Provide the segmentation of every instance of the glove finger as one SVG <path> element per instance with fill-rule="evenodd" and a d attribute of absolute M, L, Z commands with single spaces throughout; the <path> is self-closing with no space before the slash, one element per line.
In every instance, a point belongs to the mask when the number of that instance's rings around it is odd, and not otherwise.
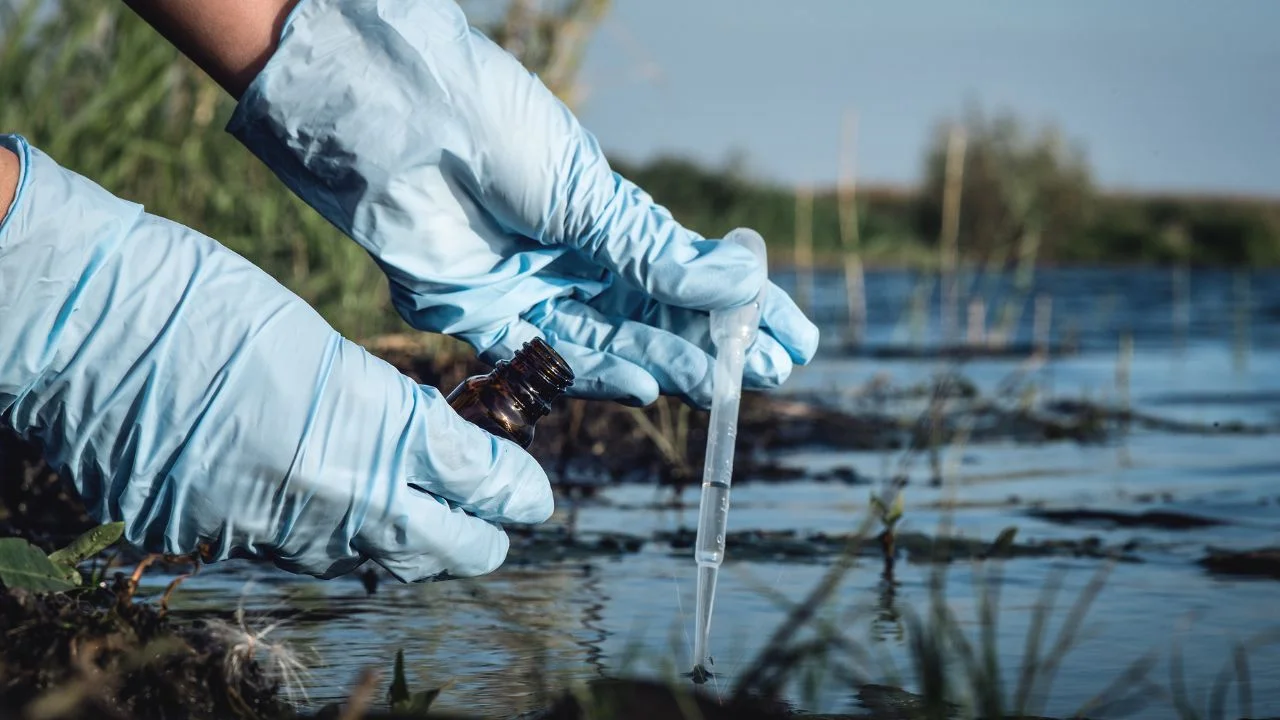
<path fill-rule="evenodd" d="M 626 318 L 674 333 L 708 352 L 712 351 L 708 313 L 655 302 L 628 288 L 615 286 L 594 298 L 590 303 L 593 308 L 609 316 Z M 762 331 L 777 341 L 796 364 L 808 364 L 816 352 L 819 336 L 818 328 L 803 314 L 787 294 L 770 281 L 763 300 L 760 326 Z"/>
<path fill-rule="evenodd" d="M 744 388 L 760 390 L 770 390 L 778 388 L 789 379 L 795 364 L 789 351 L 771 335 L 762 331 L 758 335 L 746 354 L 743 375 Z"/>
<path fill-rule="evenodd" d="M 789 295 L 771 281 L 767 287 L 765 297 L 761 309 L 761 327 L 771 335 L 789 355 L 794 364 L 807 365 L 815 355 L 819 344 L 820 332 L 816 325 L 808 319 Z"/>
<path fill-rule="evenodd" d="M 456 577 L 473 577 L 493 572 L 505 561 L 509 548 L 509 537 L 500 527 L 468 514 L 459 507 L 453 507 L 444 499 L 413 490 L 400 494 L 394 505 L 396 516 L 386 521 L 367 525 L 353 543 L 357 550 L 373 559 L 403 582 L 414 582 L 435 576 L 444 571 Z"/>
<path fill-rule="evenodd" d="M 576 198 L 571 206 L 579 208 L 578 221 L 566 229 L 564 241 L 654 299 L 667 304 L 703 311 L 747 303 L 764 282 L 766 270 L 749 250 L 735 244 L 706 239 L 682 226 L 633 183 L 615 174 L 597 176 L 574 185 Z"/>
<path fill-rule="evenodd" d="M 568 397 L 596 400 L 610 400 L 633 406 L 643 406 L 654 402 L 660 394 L 659 384 L 651 374 L 636 364 L 616 355 L 591 348 L 553 331 L 546 332 L 527 321 L 521 320 L 512 324 L 503 337 L 481 357 L 489 363 L 510 357 L 526 342 L 536 337 L 543 338 L 571 367 L 575 375 L 574 383 L 564 393 Z"/>
<path fill-rule="evenodd" d="M 702 405 L 709 403 L 712 359 L 704 350 L 676 335 L 656 327 L 623 318 L 607 316 L 587 305 L 573 300 L 562 300 L 554 304 L 554 310 L 546 315 L 530 317 L 549 335 L 565 339 L 590 351 L 627 362 L 651 376 L 662 394 L 678 395 L 691 402 Z"/>
<path fill-rule="evenodd" d="M 452 502 L 481 519 L 499 522 L 540 523 L 548 519 L 553 512 L 554 502 L 548 478 L 534 458 L 514 443 L 491 435 L 458 415 L 435 388 L 420 385 L 404 439 L 410 455 L 408 486 Z"/>

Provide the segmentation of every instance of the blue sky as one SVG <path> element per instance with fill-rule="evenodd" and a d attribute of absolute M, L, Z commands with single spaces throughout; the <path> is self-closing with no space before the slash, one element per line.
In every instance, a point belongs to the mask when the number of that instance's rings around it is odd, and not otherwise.
<path fill-rule="evenodd" d="M 1104 186 L 1148 190 L 1195 190 L 1280 194 L 1280 0 L 720 0 L 614 0 L 613 10 L 589 44 L 582 75 L 588 94 L 577 113 L 608 151 L 639 161 L 660 153 L 677 153 L 719 165 L 735 151 L 744 155 L 752 174 L 781 182 L 832 183 L 837 176 L 840 118 L 847 108 L 858 114 L 858 173 L 860 182 L 909 183 L 917 181 L 929 132 L 940 118 L 960 113 L 970 97 L 989 110 L 1009 108 L 1033 122 L 1052 121 L 1085 146 L 1098 181 Z"/>

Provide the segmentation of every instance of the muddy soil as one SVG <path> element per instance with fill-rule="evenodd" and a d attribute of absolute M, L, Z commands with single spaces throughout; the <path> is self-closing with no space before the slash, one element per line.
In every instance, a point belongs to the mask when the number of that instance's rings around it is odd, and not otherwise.
<path fill-rule="evenodd" d="M 0 709 L 25 708 L 28 716 L 47 713 L 53 716 L 77 706 L 82 717 L 177 718 L 196 717 L 267 718 L 284 716 L 285 708 L 279 698 L 277 683 L 268 679 L 256 661 L 237 659 L 234 644 L 207 622 L 173 623 L 152 605 L 131 600 L 126 577 L 119 575 L 106 586 L 67 593 L 31 593 L 21 590 L 0 590 Z"/>
<path fill-rule="evenodd" d="M 1026 514 L 1032 517 L 1057 524 L 1100 526 L 1110 529 L 1117 528 L 1145 528 L 1165 530 L 1189 530 L 1221 526 L 1227 524 L 1223 521 L 1175 511 L 1148 511 L 1140 513 L 1131 513 L 1081 508 L 1074 509 L 1030 509 Z"/>
<path fill-rule="evenodd" d="M 1209 548 L 1206 555 L 1198 563 L 1209 572 L 1216 575 L 1243 577 L 1266 578 L 1280 580 L 1280 547 L 1268 547 L 1241 551 L 1219 548 Z"/>

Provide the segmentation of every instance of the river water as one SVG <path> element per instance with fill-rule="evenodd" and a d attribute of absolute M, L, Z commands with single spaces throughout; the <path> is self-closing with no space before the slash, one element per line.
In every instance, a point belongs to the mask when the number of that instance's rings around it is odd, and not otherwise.
<path fill-rule="evenodd" d="M 1135 431 L 1114 443 L 973 444 L 946 452 L 947 486 L 930 487 L 927 463 L 909 465 L 903 531 L 934 532 L 945 516 L 967 535 L 988 538 L 1016 524 L 1020 540 L 1100 536 L 1108 544 L 1138 539 L 1142 562 L 1116 565 L 1090 610 L 1077 644 L 1061 663 L 1043 712 L 1071 714 L 1150 651 L 1159 656 L 1148 678 L 1168 689 L 1173 646 L 1180 645 L 1190 703 L 1203 714 L 1207 691 L 1236 645 L 1280 624 L 1280 582 L 1210 576 L 1195 563 L 1207 546 L 1246 548 L 1280 544 L 1280 436 Z M 539 687 L 611 674 L 687 672 L 690 664 L 695 575 L 692 557 L 649 547 L 618 558 L 505 568 L 487 578 L 408 586 L 386 582 L 370 597 L 354 578 L 318 582 L 235 562 L 204 570 L 177 591 L 174 609 L 194 613 L 245 605 L 251 630 L 269 623 L 265 610 L 309 610 L 308 616 L 284 623 L 269 636 L 318 653 L 303 684 L 312 704 L 342 699 L 367 665 L 388 671 L 397 648 L 405 651 L 410 686 L 425 688 L 451 682 L 438 701 L 439 707 L 506 715 L 536 707 Z M 1124 388 L 1116 381 L 1124 333 L 1133 337 L 1127 394 L 1136 409 L 1190 422 L 1280 424 L 1280 273 L 1136 270 L 1039 270 L 1029 294 L 1018 296 L 1011 276 L 959 283 L 965 297 L 982 295 L 991 327 L 997 324 L 1007 298 L 1023 299 L 1014 341 L 1034 341 L 1037 323 L 1056 341 L 1073 341 L 1081 351 L 1031 368 L 1027 375 L 1042 396 L 1115 400 Z M 941 369 L 957 370 L 986 393 L 1026 366 L 1026 358 L 943 361 L 869 358 L 841 352 L 846 306 L 840 275 L 820 272 L 812 281 L 812 315 L 823 328 L 823 345 L 814 364 L 797 370 L 783 391 L 837 401 L 875 376 L 897 385 L 922 382 Z M 726 691 L 782 621 L 785 602 L 796 602 L 818 583 L 830 563 L 732 562 L 722 572 L 712 637 L 719 691 Z M 878 564 L 867 559 L 848 574 L 826 616 L 875 659 L 875 679 L 916 688 L 902 612 L 928 608 L 930 567 L 900 562 L 892 597 L 881 586 Z M 734 489 L 729 528 L 851 532 L 866 513 L 868 487 L 789 480 L 746 484 Z M 1062 595 L 1049 619 L 1047 644 L 1103 561 L 1086 558 L 1005 561 L 994 637 L 1007 686 L 1015 684 L 1036 604 L 1049 577 L 1064 572 Z M 939 343 L 938 291 L 910 273 L 882 272 L 867 274 L 868 346 L 930 347 Z M 577 513 L 577 529 L 643 534 L 696 524 L 697 488 L 687 490 L 685 510 L 660 507 L 657 488 L 630 485 L 613 488 Z M 1120 529 L 1053 524 L 1026 516 L 1027 505 L 1128 511 L 1169 509 L 1226 520 L 1226 524 L 1194 530 Z M 780 463 L 814 472 L 843 466 L 880 479 L 900 470 L 901 453 L 801 450 L 776 458 Z M 795 701 L 807 710 L 835 712 L 857 709 L 848 681 L 816 671 L 790 688 Z M 1250 664 L 1253 716 L 1280 715 L 1280 649 L 1252 648 Z M 947 602 L 975 643 L 979 640 L 974 564 L 957 563 L 947 568 Z M 1171 701 L 1158 698 L 1136 717 L 1171 717 Z M 798 286 L 793 275 L 781 274 L 775 280 L 790 292 Z M 1235 687 L 1227 695 L 1228 716 L 1238 716 Z M 563 501 L 551 523 L 564 523 L 569 511 Z M 971 309 L 965 301 L 958 313 L 963 327 Z M 152 575 L 151 587 L 163 587 L 166 577 Z"/>

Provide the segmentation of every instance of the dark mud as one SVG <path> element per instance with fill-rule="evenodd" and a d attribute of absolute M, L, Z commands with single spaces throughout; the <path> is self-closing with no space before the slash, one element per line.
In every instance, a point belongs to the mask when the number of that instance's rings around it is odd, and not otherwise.
<path fill-rule="evenodd" d="M 1209 548 L 1206 555 L 1198 563 L 1211 574 L 1225 576 L 1265 578 L 1280 580 L 1280 547 L 1268 547 L 1248 550 L 1232 550 L 1217 548 Z"/>
<path fill-rule="evenodd" d="M 263 718 L 283 716 L 286 707 L 279 701 L 278 687 L 252 659 L 234 663 L 230 645 L 204 621 L 186 624 L 175 623 L 151 605 L 131 601 L 127 580 L 120 574 L 110 585 L 71 593 L 36 594 L 16 589 L 0 592 L 0 709 L 25 708 L 28 714 L 49 713 L 53 716 L 77 708 L 73 716 L 115 718 Z"/>
<path fill-rule="evenodd" d="M 1028 516 L 1056 524 L 1102 526 L 1109 529 L 1120 528 L 1143 528 L 1178 531 L 1222 526 L 1228 524 L 1223 521 L 1175 511 L 1148 511 L 1140 513 L 1132 513 L 1082 508 L 1074 509 L 1033 509 L 1026 512 Z"/>
<path fill-rule="evenodd" d="M 512 541 L 506 565 L 528 565 L 567 560 L 606 559 L 649 549 L 680 556 L 689 555 L 695 543 L 696 528 L 684 528 L 674 531 L 659 531 L 647 536 L 600 532 L 571 533 L 563 528 L 513 526 L 508 529 Z M 948 563 L 996 557 L 1015 558 L 1085 557 L 1092 558 L 1114 558 L 1126 562 L 1142 562 L 1136 552 L 1142 547 L 1138 541 L 1110 545 L 1094 535 L 1079 539 L 1034 541 L 1004 545 L 993 554 L 990 540 L 955 537 L 935 537 L 922 533 L 900 532 L 895 534 L 896 556 L 911 563 Z M 775 561 L 824 563 L 847 553 L 865 557 L 882 557 L 882 551 L 876 538 L 851 534 L 803 533 L 791 530 L 770 531 L 745 530 L 728 533 L 726 537 L 726 562 L 766 562 Z"/>

